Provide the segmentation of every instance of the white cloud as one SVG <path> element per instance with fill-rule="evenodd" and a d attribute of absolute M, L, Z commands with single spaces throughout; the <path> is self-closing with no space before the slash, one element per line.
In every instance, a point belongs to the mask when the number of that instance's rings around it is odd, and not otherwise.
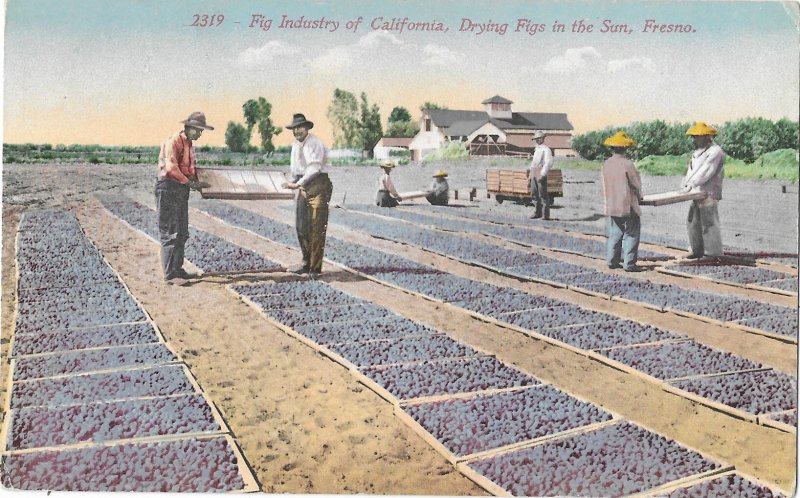
<path fill-rule="evenodd" d="M 238 63 L 247 67 L 263 66 L 272 64 L 276 60 L 292 56 L 300 53 L 300 48 L 289 45 L 281 41 L 273 40 L 258 48 L 250 47 L 240 54 L 237 60 Z"/>
<path fill-rule="evenodd" d="M 634 58 L 624 59 L 610 60 L 607 65 L 609 73 L 613 73 L 638 66 L 650 72 L 656 72 L 656 66 L 652 59 L 645 57 L 632 57 Z"/>
<path fill-rule="evenodd" d="M 601 55 L 597 49 L 593 47 L 583 47 L 567 49 L 565 53 L 554 57 L 549 60 L 542 66 L 542 70 L 546 73 L 551 74 L 567 74 L 576 72 L 588 66 L 588 61 L 594 59 L 600 59 Z"/>
<path fill-rule="evenodd" d="M 422 64 L 429 65 L 446 65 L 460 63 L 464 58 L 464 54 L 449 49 L 449 48 L 433 44 L 429 44 L 423 47 L 423 53 L 426 57 Z"/>
<path fill-rule="evenodd" d="M 395 35 L 383 30 L 374 30 L 359 39 L 356 45 L 361 48 L 372 49 L 376 48 L 385 42 L 395 45 L 401 45 L 402 41 Z"/>
<path fill-rule="evenodd" d="M 305 61 L 309 66 L 313 68 L 316 72 L 324 74 L 331 74 L 345 70 L 349 67 L 354 65 L 366 58 L 369 51 L 373 51 L 382 47 L 388 44 L 395 45 L 403 45 L 402 41 L 394 35 L 390 33 L 382 31 L 373 31 L 360 38 L 356 43 L 349 45 L 334 46 L 326 50 L 318 56 Z"/>
<path fill-rule="evenodd" d="M 329 49 L 319 56 L 307 62 L 315 71 L 323 73 L 334 73 L 346 68 L 355 62 L 355 52 L 352 47 L 344 46 L 338 46 Z"/>

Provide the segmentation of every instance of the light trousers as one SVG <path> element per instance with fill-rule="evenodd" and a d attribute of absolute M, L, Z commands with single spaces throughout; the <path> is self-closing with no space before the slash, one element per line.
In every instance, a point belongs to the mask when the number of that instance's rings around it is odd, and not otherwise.
<path fill-rule="evenodd" d="M 701 206 L 695 200 L 691 204 L 687 219 L 687 228 L 691 254 L 697 256 L 720 257 L 723 253 L 719 217 L 717 203 L 714 202 L 706 206 Z"/>

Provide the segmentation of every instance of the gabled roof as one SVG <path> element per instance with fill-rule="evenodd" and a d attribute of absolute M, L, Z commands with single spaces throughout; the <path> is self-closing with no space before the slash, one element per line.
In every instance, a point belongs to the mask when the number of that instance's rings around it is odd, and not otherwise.
<path fill-rule="evenodd" d="M 448 127 L 445 130 L 447 136 L 467 136 L 488 122 L 488 119 L 477 119 L 479 120 L 458 121 L 454 122 Z"/>
<path fill-rule="evenodd" d="M 486 112 L 482 111 L 449 110 L 444 109 L 434 109 L 426 111 L 435 125 L 447 136 L 466 136 L 483 125 L 489 122 L 501 129 L 559 130 L 570 131 L 574 129 L 569 121 L 565 113 L 512 113 L 511 118 L 490 118 Z"/>
<path fill-rule="evenodd" d="M 430 109 L 426 111 L 435 125 L 440 128 L 445 128 L 450 127 L 455 121 L 481 121 L 482 124 L 488 121 L 488 114 L 484 111 L 453 110 L 445 109 Z"/>
<path fill-rule="evenodd" d="M 382 137 L 378 143 L 385 147 L 408 147 L 413 138 L 414 137 Z"/>
<path fill-rule="evenodd" d="M 493 103 L 502 104 L 512 104 L 513 102 L 509 100 L 498 95 L 496 95 L 492 97 L 481 102 L 481 104 L 489 104 Z"/>

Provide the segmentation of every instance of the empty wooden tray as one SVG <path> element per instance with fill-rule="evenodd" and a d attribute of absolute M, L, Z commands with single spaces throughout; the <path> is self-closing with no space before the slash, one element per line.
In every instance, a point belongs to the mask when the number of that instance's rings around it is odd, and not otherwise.
<path fill-rule="evenodd" d="M 197 168 L 197 174 L 198 180 L 209 184 L 210 186 L 201 190 L 201 198 L 216 199 L 261 200 L 266 199 L 294 199 L 294 191 L 282 188 L 281 184 L 287 180 L 284 172 L 278 171 L 220 168 Z"/>

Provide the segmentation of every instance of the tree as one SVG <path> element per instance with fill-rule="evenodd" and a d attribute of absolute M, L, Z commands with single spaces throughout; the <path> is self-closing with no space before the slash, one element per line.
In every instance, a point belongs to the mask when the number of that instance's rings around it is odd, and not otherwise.
<path fill-rule="evenodd" d="M 258 131 L 261 139 L 260 143 L 262 148 L 267 154 L 271 154 L 275 151 L 275 147 L 272 141 L 273 136 L 277 135 L 282 131 L 282 127 L 274 127 L 272 120 L 268 117 L 264 117 L 258 123 Z"/>
<path fill-rule="evenodd" d="M 392 137 L 413 137 L 418 133 L 419 127 L 417 123 L 412 121 L 409 111 L 403 107 L 394 107 L 391 112 L 388 119 L 386 135 Z"/>
<path fill-rule="evenodd" d="M 260 145 L 266 154 L 271 154 L 275 149 L 272 138 L 281 132 L 282 128 L 274 126 L 270 116 L 272 108 L 271 104 L 263 97 L 259 97 L 258 100 L 250 99 L 243 104 L 243 112 L 248 132 L 248 137 L 252 135 L 253 127 L 257 125 L 260 141 Z"/>
<path fill-rule="evenodd" d="M 386 133 L 386 136 L 393 137 L 414 137 L 419 131 L 419 126 L 417 122 L 411 121 L 395 121 L 389 122 Z"/>
<path fill-rule="evenodd" d="M 225 137 L 225 143 L 232 152 L 247 152 L 250 139 L 250 131 L 244 125 L 230 121 L 227 126 Z"/>
<path fill-rule="evenodd" d="M 370 107 L 367 98 L 366 93 L 361 92 L 361 106 L 360 135 L 360 143 L 363 150 L 371 150 L 374 145 L 378 142 L 383 135 L 383 131 L 381 123 L 379 108 L 375 103 Z"/>
<path fill-rule="evenodd" d="M 441 110 L 445 110 L 448 108 L 447 107 L 426 101 L 420 108 L 421 111 L 430 110 L 435 110 L 439 109 Z"/>
<path fill-rule="evenodd" d="M 393 108 L 388 118 L 388 124 L 395 122 L 402 122 L 411 121 L 411 116 L 409 112 L 406 108 L 397 106 Z"/>
<path fill-rule="evenodd" d="M 333 126 L 334 147 L 354 148 L 361 146 L 360 135 L 360 124 L 358 114 L 358 102 L 353 94 L 347 91 L 335 88 L 333 100 L 327 110 L 326 115 Z"/>

